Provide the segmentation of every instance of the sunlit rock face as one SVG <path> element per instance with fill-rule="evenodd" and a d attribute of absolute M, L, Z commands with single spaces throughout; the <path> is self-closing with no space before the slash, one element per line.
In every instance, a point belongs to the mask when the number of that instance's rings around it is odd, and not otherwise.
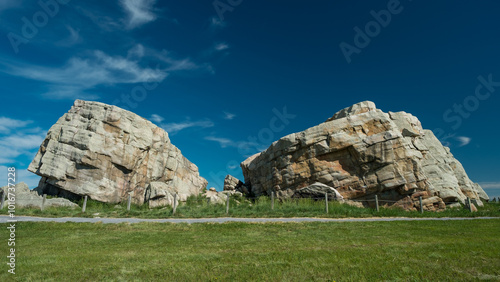
<path fill-rule="evenodd" d="M 159 181 L 169 192 L 178 194 L 180 200 L 184 200 L 190 195 L 197 195 L 206 188 L 207 181 L 199 175 L 197 167 L 183 156 L 180 150 L 171 143 L 167 132 L 145 119 L 133 113 L 117 107 L 97 102 L 76 100 L 72 108 L 51 127 L 36 156 L 27 170 L 42 176 L 38 190 L 50 195 L 57 195 L 69 198 L 76 198 L 86 195 L 95 200 L 114 203 L 124 201 L 132 194 L 133 202 L 140 204 L 144 203 L 146 190 L 152 182 L 157 186 Z"/>
<path fill-rule="evenodd" d="M 419 207 L 419 197 L 423 197 L 424 210 L 443 210 L 446 204 L 464 202 L 466 198 L 476 199 L 479 204 L 488 197 L 481 187 L 470 180 L 460 162 L 454 158 L 449 149 L 443 146 L 430 130 L 424 130 L 416 116 L 403 112 L 383 112 L 377 108 L 373 102 L 365 101 L 339 111 L 325 122 L 301 132 L 288 135 L 275 142 L 266 150 L 247 159 L 241 164 L 246 184 L 251 186 L 251 193 L 255 195 L 269 195 L 273 190 L 279 198 L 292 197 L 297 190 L 318 182 L 334 188 L 346 199 L 354 199 L 369 204 L 376 194 L 383 204 L 399 206 L 409 210 Z"/>

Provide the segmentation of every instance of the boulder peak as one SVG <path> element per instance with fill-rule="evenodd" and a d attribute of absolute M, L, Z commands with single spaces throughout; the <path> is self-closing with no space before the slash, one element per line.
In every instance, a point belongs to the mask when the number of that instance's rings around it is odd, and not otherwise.
<path fill-rule="evenodd" d="M 376 108 L 376 107 L 375 103 L 370 101 L 364 101 L 355 104 L 349 107 L 343 109 L 334 114 L 331 118 L 327 119 L 327 122 L 330 121 L 346 117 L 360 114 L 368 112 L 372 112 L 381 111 Z"/>

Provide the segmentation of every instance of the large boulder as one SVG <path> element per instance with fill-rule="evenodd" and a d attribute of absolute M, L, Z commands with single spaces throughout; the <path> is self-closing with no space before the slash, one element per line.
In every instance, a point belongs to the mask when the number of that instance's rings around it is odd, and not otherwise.
<path fill-rule="evenodd" d="M 180 200 L 185 200 L 189 195 L 198 194 L 206 188 L 207 181 L 199 175 L 197 167 L 183 156 L 180 150 L 171 143 L 167 132 L 142 117 L 118 107 L 96 102 L 76 100 L 69 112 L 63 115 L 50 129 L 38 152 L 27 170 L 42 176 L 38 189 L 47 194 L 71 198 L 77 198 L 86 195 L 95 200 L 113 203 L 125 201 L 131 192 L 135 204 L 143 204 L 145 200 L 145 190 L 153 182 L 163 182 L 179 195 Z"/>
<path fill-rule="evenodd" d="M 23 182 L 21 182 L 15 185 L 15 193 L 14 191 L 15 199 L 15 206 L 18 208 L 25 208 L 30 207 L 41 208 L 43 200 L 43 195 L 39 194 L 38 190 L 30 190 L 28 186 Z M 49 207 L 67 207 L 76 208 L 80 206 L 66 199 L 62 198 L 51 198 L 45 200 L 44 208 Z M 0 198 L 5 192 L 6 196 L 8 192 L 8 186 L 0 187 Z M 6 197 L 7 202 L 8 197 Z"/>
<path fill-rule="evenodd" d="M 419 206 L 418 198 L 411 195 L 421 195 L 429 199 L 426 203 L 426 210 L 442 210 L 445 203 L 463 203 L 467 197 L 478 201 L 487 200 L 488 196 L 479 185 L 470 180 L 459 161 L 455 159 L 448 148 L 443 146 L 431 131 L 423 129 L 419 120 L 406 112 L 385 113 L 375 107 L 373 102 L 365 101 L 342 110 L 325 122 L 301 132 L 288 135 L 275 142 L 266 150 L 250 157 L 241 164 L 246 183 L 251 183 L 251 193 L 257 196 L 268 195 L 274 190 L 279 198 L 292 197 L 296 191 L 317 182 L 322 183 L 335 189 L 346 199 L 353 199 L 367 203 L 377 194 L 381 203 L 389 205 L 398 205 L 406 209 L 413 209 Z"/>

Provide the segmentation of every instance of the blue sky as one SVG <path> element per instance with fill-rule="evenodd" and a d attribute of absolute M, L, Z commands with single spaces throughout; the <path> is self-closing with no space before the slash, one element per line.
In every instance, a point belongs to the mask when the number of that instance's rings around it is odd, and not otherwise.
<path fill-rule="evenodd" d="M 239 163 L 281 137 L 321 123 L 340 109 L 364 100 L 372 100 L 384 111 L 404 111 L 417 115 L 425 128 L 433 130 L 464 166 L 473 181 L 480 182 L 491 196 L 500 196 L 498 109 L 500 105 L 500 4 L 496 1 L 351 1 L 270 1 L 226 0 L 208 1 L 112 0 L 108 1 L 50 0 L 1 0 L 0 89 L 3 101 L 0 116 L 0 150 L 1 182 L 6 184 L 7 166 L 17 166 L 18 180 L 27 182 L 33 189 L 39 178 L 25 170 L 34 156 L 47 131 L 71 106 L 75 99 L 94 100 L 123 107 L 151 120 L 168 131 L 172 141 L 188 159 L 198 165 L 201 175 L 209 181 L 209 185 L 220 189 L 225 175 L 230 173 L 242 179 Z"/>

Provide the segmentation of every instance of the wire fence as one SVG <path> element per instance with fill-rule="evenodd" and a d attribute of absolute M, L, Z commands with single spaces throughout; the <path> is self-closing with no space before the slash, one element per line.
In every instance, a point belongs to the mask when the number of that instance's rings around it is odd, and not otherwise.
<path fill-rule="evenodd" d="M 433 201 L 427 201 L 428 197 L 424 198 L 421 196 L 417 198 L 407 197 L 397 200 L 392 200 L 380 198 L 378 194 L 370 198 L 366 197 L 354 199 L 346 199 L 338 197 L 336 194 L 330 194 L 326 193 L 322 196 L 281 198 L 277 198 L 273 191 L 270 196 L 250 197 L 240 194 L 224 193 L 225 199 L 220 198 L 213 203 L 211 197 L 199 197 L 194 201 L 206 201 L 207 205 L 216 203 L 221 204 L 225 203 L 227 215 L 230 210 L 230 200 L 232 199 L 237 201 L 244 200 L 252 202 L 256 202 L 264 200 L 269 201 L 271 210 L 274 210 L 275 203 L 285 203 L 295 202 L 299 203 L 306 200 L 318 202 L 324 201 L 325 205 L 325 212 L 328 214 L 329 202 L 336 202 L 352 204 L 353 203 L 359 203 L 364 207 L 374 208 L 378 212 L 380 207 L 393 206 L 403 206 L 416 208 L 422 213 L 431 206 L 439 208 L 443 205 L 451 205 L 462 206 L 462 203 L 457 201 L 453 202 L 445 202 L 441 200 Z M 463 206 L 471 212 L 475 211 L 473 207 L 476 202 L 467 197 Z M 171 212 L 175 215 L 179 203 L 177 194 L 174 194 L 174 199 Z M 88 196 L 83 196 L 82 213 L 86 212 Z M 132 198 L 130 193 L 127 200 L 127 212 L 131 209 Z M 45 210 L 44 209 L 47 195 L 43 195 L 41 205 L 41 211 Z M 5 192 L 1 198 L 0 209 L 3 209 L 5 201 Z M 495 203 L 499 200 L 493 198 L 491 202 Z"/>

